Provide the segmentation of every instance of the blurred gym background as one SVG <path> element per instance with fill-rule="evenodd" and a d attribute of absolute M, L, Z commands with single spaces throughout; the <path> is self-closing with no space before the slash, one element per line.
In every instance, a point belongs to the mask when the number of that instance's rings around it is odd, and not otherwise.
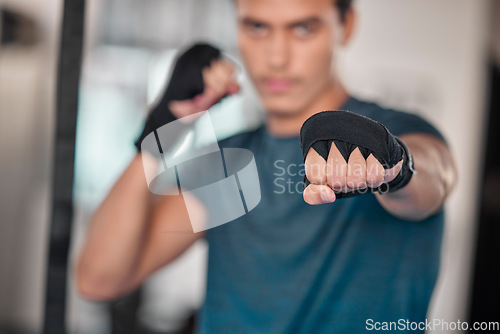
<path fill-rule="evenodd" d="M 238 60 L 233 3 L 228 0 L 85 0 L 85 24 L 76 131 L 76 151 L 73 188 L 73 219 L 66 222 L 71 234 L 66 277 L 67 287 L 48 273 L 49 249 L 54 236 L 50 232 L 52 217 L 57 97 L 57 75 L 63 12 L 63 0 L 0 0 L 0 333 L 48 333 L 46 321 L 64 314 L 66 333 L 192 333 L 196 311 L 203 299 L 206 245 L 201 241 L 174 263 L 156 274 L 136 292 L 110 303 L 92 303 L 79 298 L 72 285 L 71 270 L 73 258 L 79 248 L 90 216 L 135 153 L 133 143 L 142 128 L 149 105 L 154 101 L 167 77 L 169 65 L 176 51 L 195 41 L 209 41 L 221 47 L 228 56 Z M 420 114 L 438 126 L 448 139 L 459 164 L 460 181 L 447 205 L 448 211 L 441 272 L 428 317 L 452 321 L 497 321 L 500 313 L 500 248 L 500 194 L 499 130 L 500 104 L 500 0 L 354 0 L 361 19 L 353 43 L 342 52 L 339 70 L 352 94 Z M 259 124 L 263 118 L 247 107 L 258 102 L 242 70 L 239 77 L 244 86 L 241 94 L 226 100 L 211 111 L 221 137 Z M 63 298 L 48 298 L 47 287 L 63 286 Z"/>

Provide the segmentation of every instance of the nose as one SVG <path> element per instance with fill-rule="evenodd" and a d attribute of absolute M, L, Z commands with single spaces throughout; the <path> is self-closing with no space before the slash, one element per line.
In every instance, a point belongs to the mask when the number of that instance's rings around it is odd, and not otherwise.
<path fill-rule="evenodd" d="M 285 32 L 274 32 L 269 40 L 268 51 L 268 62 L 271 68 L 277 71 L 284 70 L 288 66 L 290 55 L 290 48 L 288 40 Z"/>

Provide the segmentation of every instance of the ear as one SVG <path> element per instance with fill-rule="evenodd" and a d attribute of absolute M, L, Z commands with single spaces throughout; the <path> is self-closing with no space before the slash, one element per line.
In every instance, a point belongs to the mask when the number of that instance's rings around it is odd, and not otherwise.
<path fill-rule="evenodd" d="M 345 19 L 343 25 L 343 34 L 341 42 L 342 46 L 346 46 L 350 40 L 353 34 L 357 20 L 357 14 L 353 8 L 352 6 L 346 11 L 345 15 Z"/>

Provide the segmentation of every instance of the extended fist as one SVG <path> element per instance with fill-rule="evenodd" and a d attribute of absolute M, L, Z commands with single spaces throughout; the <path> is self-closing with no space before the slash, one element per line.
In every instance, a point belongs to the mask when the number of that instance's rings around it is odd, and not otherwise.
<path fill-rule="evenodd" d="M 413 165 L 411 155 L 405 145 L 399 138 L 395 137 L 381 124 L 368 118 L 346 111 L 327 111 L 312 116 L 303 125 L 300 136 L 305 162 L 305 187 L 303 195 L 305 201 L 313 205 L 333 202 L 337 199 L 359 195 L 371 192 L 378 192 L 382 193 L 399 189 L 408 183 L 413 173 Z"/>
<path fill-rule="evenodd" d="M 367 187 L 376 188 L 395 179 L 401 169 L 403 161 L 401 160 L 395 167 L 388 169 L 384 169 L 383 165 L 371 154 L 365 159 L 358 147 L 354 150 L 346 161 L 336 146 L 337 145 L 331 145 L 327 161 L 311 147 L 305 159 L 305 170 L 306 176 L 310 183 L 304 190 L 303 195 L 305 201 L 309 204 L 313 205 L 327 203 L 335 201 L 336 197 L 335 192 L 340 193 L 347 193 L 356 190 L 361 194 L 363 191 L 367 191 Z"/>

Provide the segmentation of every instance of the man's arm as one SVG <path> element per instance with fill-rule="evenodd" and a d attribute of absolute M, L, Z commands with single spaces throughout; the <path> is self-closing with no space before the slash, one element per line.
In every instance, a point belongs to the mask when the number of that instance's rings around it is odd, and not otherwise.
<path fill-rule="evenodd" d="M 137 155 L 117 182 L 92 218 L 85 243 L 76 264 L 76 280 L 79 293 L 88 299 L 107 300 L 116 298 L 134 289 L 154 271 L 172 261 L 203 235 L 200 233 L 193 234 L 184 201 L 180 196 L 169 196 L 155 197 L 149 192 L 144 174 L 141 156 Z"/>
<path fill-rule="evenodd" d="M 102 300 L 115 298 L 132 290 L 142 282 L 154 271 L 172 261 L 203 235 L 200 233 L 193 233 L 184 200 L 181 196 L 153 196 L 148 189 L 141 157 L 138 153 L 94 215 L 89 228 L 87 238 L 76 267 L 77 286 L 80 293 L 87 298 Z M 182 54 L 177 61 L 167 87 L 161 99 L 149 115 L 141 140 L 151 132 L 169 122 L 182 117 L 206 110 L 226 96 L 239 92 L 239 87 L 234 77 L 235 70 L 232 64 L 219 58 L 219 51 L 208 45 L 198 43 Z M 144 164 L 144 168 L 155 168 L 157 161 L 145 152 L 142 157 L 149 160 Z M 201 94 L 191 96 L 192 92 L 202 87 Z M 200 77 L 192 74 L 200 70 Z M 190 202 L 194 203 L 196 199 L 192 198 Z M 136 145 L 141 148 L 139 140 Z M 205 211 L 200 206 L 200 212 Z"/>
<path fill-rule="evenodd" d="M 457 170 L 451 153 L 448 147 L 440 140 L 432 136 L 424 134 L 412 134 L 399 137 L 406 145 L 413 156 L 414 164 L 414 168 L 417 172 L 412 178 L 408 185 L 394 192 L 385 194 L 376 194 L 378 201 L 387 211 L 396 216 L 405 219 L 418 221 L 426 218 L 439 210 L 455 184 L 457 179 Z"/>

